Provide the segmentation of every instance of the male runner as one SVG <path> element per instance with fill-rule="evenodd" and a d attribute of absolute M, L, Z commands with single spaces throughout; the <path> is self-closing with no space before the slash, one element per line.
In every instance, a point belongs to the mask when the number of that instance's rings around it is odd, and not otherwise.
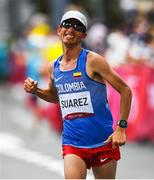
<path fill-rule="evenodd" d="M 25 79 L 24 90 L 29 93 L 33 93 L 46 101 L 54 103 L 59 102 L 61 108 L 63 123 L 62 141 L 63 145 L 64 171 L 66 179 L 86 179 L 87 168 L 92 168 L 95 178 L 100 179 L 115 179 L 117 162 L 120 158 L 119 146 L 124 145 L 126 141 L 126 135 L 127 121 L 130 109 L 132 96 L 131 90 L 128 86 L 114 71 L 108 64 L 104 58 L 96 53 L 82 48 L 81 45 L 81 41 L 86 38 L 87 22 L 86 17 L 81 13 L 77 11 L 68 11 L 63 16 L 57 31 L 62 41 L 64 54 L 55 61 L 49 64 L 49 87 L 46 89 L 42 89 L 38 87 L 36 82 L 30 78 Z M 120 93 L 121 100 L 120 107 L 120 119 L 115 130 L 112 129 L 113 120 L 108 103 L 106 91 L 106 81 L 111 84 L 114 89 Z"/>

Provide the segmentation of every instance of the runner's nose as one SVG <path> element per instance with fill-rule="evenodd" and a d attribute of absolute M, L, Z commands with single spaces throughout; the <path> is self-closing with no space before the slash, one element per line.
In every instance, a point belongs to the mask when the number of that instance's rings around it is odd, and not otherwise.
<path fill-rule="evenodd" d="M 76 29 L 72 26 L 67 29 L 72 30 L 74 31 Z"/>

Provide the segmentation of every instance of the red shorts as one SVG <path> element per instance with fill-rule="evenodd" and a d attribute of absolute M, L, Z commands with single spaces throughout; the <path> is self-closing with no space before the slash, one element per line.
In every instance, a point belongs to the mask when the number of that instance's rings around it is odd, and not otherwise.
<path fill-rule="evenodd" d="M 63 145 L 63 157 L 68 154 L 73 154 L 77 155 L 82 159 L 84 160 L 86 164 L 88 169 L 95 166 L 100 166 L 104 164 L 109 162 L 109 161 L 114 159 L 115 160 L 119 160 L 120 158 L 120 151 L 119 147 L 115 149 L 112 148 L 112 144 L 111 143 L 107 144 L 107 145 L 95 148 L 79 148 L 67 145 Z"/>

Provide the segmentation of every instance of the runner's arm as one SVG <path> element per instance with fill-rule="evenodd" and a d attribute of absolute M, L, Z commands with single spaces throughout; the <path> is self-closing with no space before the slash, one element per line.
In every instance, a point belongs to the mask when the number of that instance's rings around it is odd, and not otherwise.
<path fill-rule="evenodd" d="M 111 68 L 103 57 L 96 54 L 94 54 L 89 58 L 88 65 L 93 73 L 98 73 L 100 76 L 102 80 L 102 82 L 107 81 L 115 90 L 119 92 L 121 96 L 120 101 L 120 119 L 127 120 L 129 115 L 131 104 L 132 97 L 132 93 L 129 87 L 118 75 L 115 71 Z M 126 134 L 125 129 L 127 128 L 122 128 L 117 125 L 117 126 L 114 132 L 108 138 L 105 142 L 107 143 L 108 142 L 112 141 L 112 148 L 117 148 L 117 146 L 120 146 L 125 144 L 126 140 Z"/>
<path fill-rule="evenodd" d="M 31 93 L 34 94 L 40 98 L 48 102 L 56 103 L 58 102 L 58 98 L 56 89 L 54 85 L 53 76 L 53 62 L 51 62 L 50 64 L 49 62 L 48 69 L 49 79 L 48 88 L 44 89 L 40 88 L 37 86 L 37 82 L 30 78 L 27 78 L 24 83 L 24 88 L 27 93 Z"/>

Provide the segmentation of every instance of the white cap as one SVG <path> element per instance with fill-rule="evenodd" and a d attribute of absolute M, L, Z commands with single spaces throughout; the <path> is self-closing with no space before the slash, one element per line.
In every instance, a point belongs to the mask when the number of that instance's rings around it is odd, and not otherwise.
<path fill-rule="evenodd" d="M 72 11 L 67 11 L 62 17 L 60 24 L 64 21 L 68 19 L 74 18 L 75 19 L 76 19 L 82 23 L 85 27 L 87 30 L 88 25 L 87 20 L 85 16 L 85 14 L 84 16 L 81 12 L 77 11 L 74 11 L 70 10 Z"/>

